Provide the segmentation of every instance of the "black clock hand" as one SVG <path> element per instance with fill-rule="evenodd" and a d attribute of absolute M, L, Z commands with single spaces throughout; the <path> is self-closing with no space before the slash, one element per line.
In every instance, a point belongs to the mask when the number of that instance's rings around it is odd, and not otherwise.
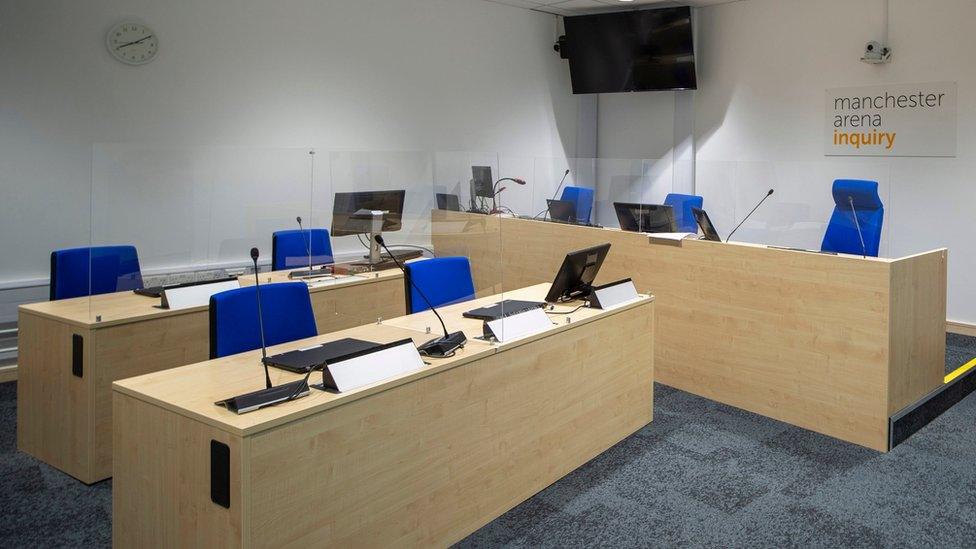
<path fill-rule="evenodd" d="M 136 44 L 140 43 L 152 37 L 152 35 L 149 35 L 142 38 L 116 47 L 115 49 L 117 50 Z"/>

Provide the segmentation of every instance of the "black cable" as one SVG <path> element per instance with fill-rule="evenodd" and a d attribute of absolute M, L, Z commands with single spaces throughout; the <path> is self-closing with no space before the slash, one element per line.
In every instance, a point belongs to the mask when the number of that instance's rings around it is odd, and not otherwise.
<path fill-rule="evenodd" d="M 403 244 L 393 244 L 389 247 L 396 248 L 406 248 L 419 249 L 428 252 L 431 256 L 435 258 L 437 257 L 436 253 L 432 250 L 428 248 L 420 246 L 415 245 Z M 358 234 L 356 235 L 360 242 L 365 248 L 369 249 L 369 245 L 363 240 L 363 234 Z"/>
<path fill-rule="evenodd" d="M 326 365 L 324 364 L 311 367 L 305 376 L 302 383 L 297 387 L 295 392 L 285 401 L 288 402 L 295 400 L 302 392 L 303 388 L 308 389 L 310 392 L 311 387 L 308 383 L 310 377 L 313 372 L 318 371 Z"/>
<path fill-rule="evenodd" d="M 583 303 L 574 309 L 570 311 L 546 311 L 546 314 L 562 315 L 567 314 L 571 314 L 587 306 L 587 303 Z"/>
<path fill-rule="evenodd" d="M 409 276 L 405 268 L 387 247 L 381 235 L 376 235 L 375 238 L 376 242 L 384 248 L 398 267 L 402 270 L 407 280 L 411 285 L 423 299 L 440 322 L 446 339 L 450 336 L 445 324 L 439 313 L 419 287 Z"/>
<path fill-rule="evenodd" d="M 356 234 L 357 238 L 360 242 L 365 248 L 369 249 L 370 246 L 363 240 L 362 235 L 363 234 Z"/>

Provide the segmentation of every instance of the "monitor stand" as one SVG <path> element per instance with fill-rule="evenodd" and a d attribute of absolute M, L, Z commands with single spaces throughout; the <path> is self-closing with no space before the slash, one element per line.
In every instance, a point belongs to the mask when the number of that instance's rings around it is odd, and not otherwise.
<path fill-rule="evenodd" d="M 370 226 L 371 230 L 368 234 L 369 242 L 369 254 L 364 261 L 358 261 L 351 264 L 355 266 L 368 266 L 370 270 L 376 270 L 385 267 L 391 260 L 382 258 L 382 249 L 380 245 L 377 241 L 377 236 L 382 236 L 383 218 L 383 212 L 379 211 L 373 211 Z"/>
<path fill-rule="evenodd" d="M 375 230 L 368 235 L 369 239 L 369 254 L 367 258 L 369 264 L 374 265 L 378 264 L 382 262 L 382 249 L 380 245 L 377 241 L 377 236 L 381 236 L 382 232 L 381 230 Z"/>

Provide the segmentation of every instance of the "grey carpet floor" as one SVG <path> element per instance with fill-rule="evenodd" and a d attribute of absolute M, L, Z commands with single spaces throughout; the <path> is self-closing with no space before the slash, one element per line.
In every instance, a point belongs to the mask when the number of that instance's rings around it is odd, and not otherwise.
<path fill-rule="evenodd" d="M 462 541 L 459 547 L 663 547 L 686 546 L 737 547 L 976 547 L 976 394 L 971 395 L 890 453 L 882 454 L 656 384 L 654 422 Z M 111 545 L 111 480 L 89 487 L 15 450 L 16 383 L 0 384 L 0 547 L 90 547 Z M 946 372 L 976 357 L 976 338 L 950 335 L 947 339 Z"/>

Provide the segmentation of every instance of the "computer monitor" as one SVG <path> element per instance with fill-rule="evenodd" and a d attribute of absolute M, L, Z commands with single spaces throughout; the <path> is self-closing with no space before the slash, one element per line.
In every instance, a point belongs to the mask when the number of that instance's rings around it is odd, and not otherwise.
<path fill-rule="evenodd" d="M 441 210 L 457 211 L 461 210 L 458 196 L 453 194 L 435 193 L 437 204 L 437 208 Z"/>
<path fill-rule="evenodd" d="M 614 202 L 614 206 L 618 220 L 621 229 L 627 231 L 650 233 L 677 232 L 672 206 L 662 205 Z"/>
<path fill-rule="evenodd" d="M 707 213 L 703 209 L 697 208 L 692 208 L 693 214 L 704 235 L 703 239 L 711 241 L 721 242 L 721 238 L 714 227 Z"/>
<path fill-rule="evenodd" d="M 604 244 L 572 252 L 566 255 L 563 262 L 545 299 L 548 303 L 556 303 L 564 299 L 581 298 L 589 295 L 594 281 L 609 251 L 611 243 Z"/>
<path fill-rule="evenodd" d="M 492 198 L 494 195 L 493 189 L 494 181 L 492 177 L 492 171 L 490 166 L 472 166 L 473 181 L 472 186 L 472 192 L 474 197 L 488 198 Z"/>
<path fill-rule="evenodd" d="M 573 202 L 565 200 L 555 200 L 547 199 L 548 210 L 550 218 L 555 221 L 570 223 L 576 223 L 576 204 Z"/>
<path fill-rule="evenodd" d="M 332 237 L 372 233 L 372 221 L 370 217 L 355 214 L 361 210 L 383 211 L 382 232 L 400 231 L 405 197 L 405 190 L 394 190 L 392 191 L 374 191 L 339 193 L 335 193 L 332 229 Z"/>

